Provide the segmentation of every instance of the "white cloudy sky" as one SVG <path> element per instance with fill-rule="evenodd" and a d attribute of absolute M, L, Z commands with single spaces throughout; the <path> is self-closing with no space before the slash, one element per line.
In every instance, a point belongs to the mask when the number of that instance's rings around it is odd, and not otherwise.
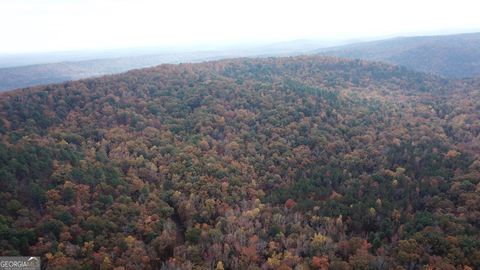
<path fill-rule="evenodd" d="M 243 42 L 259 41 L 263 42 L 299 39 L 343 39 L 399 35 L 447 33 L 467 31 L 480 31 L 479 0 L 457 0 L 453 1 L 433 0 L 404 0 L 400 1 L 378 0 L 319 0 L 315 1 L 301 0 L 284 1 L 280 0 L 111 0 L 0 0 L 0 53 L 70 50 L 100 48 L 119 48 L 145 46 L 164 46 L 194 44 L 233 44 Z"/>

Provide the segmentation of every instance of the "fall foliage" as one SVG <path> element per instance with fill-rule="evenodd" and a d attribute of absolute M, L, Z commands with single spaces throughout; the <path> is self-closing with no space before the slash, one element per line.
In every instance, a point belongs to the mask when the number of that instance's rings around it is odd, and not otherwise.
<path fill-rule="evenodd" d="M 325 57 L 292 57 L 288 58 L 236 59 L 193 64 L 165 65 L 118 75 L 19 90 L 0 94 L 0 255 L 39 255 L 48 269 L 429 269 L 478 269 L 480 265 L 480 83 L 476 80 L 448 80 L 385 64 Z"/>

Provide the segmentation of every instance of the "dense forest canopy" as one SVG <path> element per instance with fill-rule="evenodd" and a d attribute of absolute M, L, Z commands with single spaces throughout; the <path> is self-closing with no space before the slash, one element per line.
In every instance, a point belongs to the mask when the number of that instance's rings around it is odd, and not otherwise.
<path fill-rule="evenodd" d="M 480 80 L 449 80 L 385 64 L 328 57 L 291 57 L 287 58 L 237 59 L 193 64 L 165 65 L 111 76 L 19 90 L 1 94 L 0 100 L 0 255 L 39 255 L 48 269 L 425 269 L 479 269 L 480 263 Z"/>

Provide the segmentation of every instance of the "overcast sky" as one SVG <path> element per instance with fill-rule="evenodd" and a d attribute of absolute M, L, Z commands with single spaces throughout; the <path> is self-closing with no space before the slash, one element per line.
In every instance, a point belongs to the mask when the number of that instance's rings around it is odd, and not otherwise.
<path fill-rule="evenodd" d="M 298 39 L 315 39 L 332 40 L 371 37 L 480 31 L 479 0 L 457 0 L 453 1 L 431 0 L 405 0 L 399 1 L 377 0 L 319 0 L 315 1 L 299 0 L 288 1 L 276 0 L 174 0 L 170 1 L 154 0 L 0 0 L 0 53 L 5 53 L 117 48 L 152 46 L 170 46 L 196 44 L 230 44 L 250 42 L 273 42 Z"/>

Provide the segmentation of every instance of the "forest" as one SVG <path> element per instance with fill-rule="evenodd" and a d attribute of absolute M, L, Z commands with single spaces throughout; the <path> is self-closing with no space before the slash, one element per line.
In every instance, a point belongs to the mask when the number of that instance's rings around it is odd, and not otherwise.
<path fill-rule="evenodd" d="M 447 79 L 383 63 L 321 56 L 297 56 L 280 58 L 232 59 L 192 64 L 167 64 L 110 76 L 28 88 L 0 94 L 0 256 L 41 256 L 45 269 L 278 269 L 282 270 L 427 269 L 480 270 L 480 79 Z"/>

